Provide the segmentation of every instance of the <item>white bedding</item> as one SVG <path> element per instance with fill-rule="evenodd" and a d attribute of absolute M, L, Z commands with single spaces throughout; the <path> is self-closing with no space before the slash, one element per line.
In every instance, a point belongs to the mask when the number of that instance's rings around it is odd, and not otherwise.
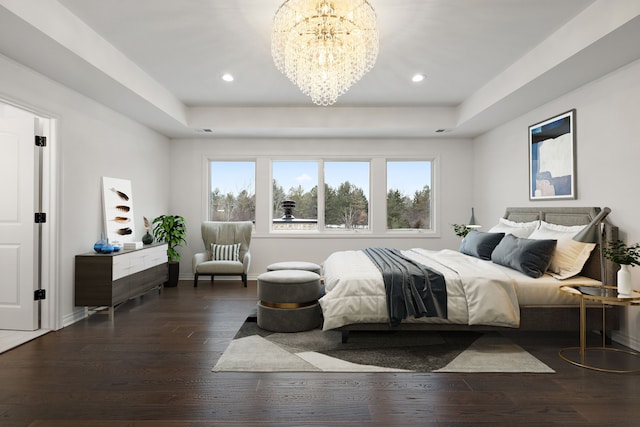
<path fill-rule="evenodd" d="M 433 251 L 418 248 L 402 252 L 406 256 L 443 274 L 447 284 L 448 319 L 430 318 L 406 319 L 408 321 L 513 327 L 518 327 L 520 319 L 515 279 L 492 263 L 449 250 Z M 326 294 L 320 300 L 324 318 L 323 330 L 327 330 L 354 323 L 388 323 L 388 317 L 385 291 L 382 277 L 378 269 L 363 251 L 342 251 L 331 254 L 324 263 L 324 280 Z"/>
<path fill-rule="evenodd" d="M 447 282 L 448 319 L 432 318 L 410 318 L 405 321 L 412 322 L 478 324 L 517 327 L 519 323 L 519 307 L 577 306 L 579 299 L 558 290 L 561 286 L 574 284 L 600 286 L 600 281 L 580 276 L 559 280 L 547 274 L 539 278 L 533 278 L 513 269 L 448 250 L 432 251 L 418 248 L 402 252 L 407 256 L 442 273 Z M 362 251 L 343 251 L 332 254 L 324 263 L 324 278 L 326 294 L 320 301 L 325 321 L 322 329 L 327 330 L 354 323 L 388 323 L 388 317 L 384 284 L 378 269 Z"/>
<path fill-rule="evenodd" d="M 579 305 L 579 299 L 574 296 L 559 291 L 559 287 L 567 285 L 600 286 L 602 282 L 582 276 L 575 276 L 571 278 L 560 280 L 548 274 L 545 274 L 539 278 L 532 278 L 518 271 L 491 263 L 497 268 L 503 271 L 513 279 L 516 286 L 517 299 L 520 307 L 549 306 L 574 306 Z M 492 263 L 489 260 L 484 262 Z"/>

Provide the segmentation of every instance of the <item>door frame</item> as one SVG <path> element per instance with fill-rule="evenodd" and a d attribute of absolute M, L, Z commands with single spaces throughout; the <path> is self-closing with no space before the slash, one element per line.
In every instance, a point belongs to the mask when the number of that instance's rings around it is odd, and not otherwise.
<path fill-rule="evenodd" d="M 63 325 L 60 317 L 59 276 L 59 262 L 58 255 L 61 251 L 59 236 L 60 221 L 58 220 L 59 182 L 58 167 L 59 163 L 58 130 L 58 119 L 52 114 L 0 96 L 0 102 L 22 110 L 31 114 L 36 118 L 48 120 L 49 126 L 44 129 L 44 134 L 47 138 L 47 146 L 42 149 L 42 169 L 41 180 L 42 202 L 42 211 L 47 213 L 47 222 L 42 228 L 42 235 L 40 244 L 42 245 L 41 272 L 41 288 L 46 290 L 46 298 L 39 303 L 40 329 L 53 330 L 61 329 Z M 38 190 L 34 188 L 34 192 Z"/>

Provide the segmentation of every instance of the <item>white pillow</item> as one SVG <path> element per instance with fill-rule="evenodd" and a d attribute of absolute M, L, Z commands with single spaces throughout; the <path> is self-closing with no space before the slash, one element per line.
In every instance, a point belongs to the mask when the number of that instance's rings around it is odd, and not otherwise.
<path fill-rule="evenodd" d="M 503 218 L 499 218 L 498 224 L 491 228 L 488 232 L 495 233 L 501 232 L 507 234 L 511 234 L 516 237 L 524 238 L 528 238 L 534 230 L 538 228 L 540 221 L 536 220 L 536 221 L 527 222 L 523 223 L 511 221 L 507 219 Z"/>
<path fill-rule="evenodd" d="M 540 227 L 529 236 L 530 239 L 553 239 L 557 240 L 557 245 L 549 269 L 551 275 L 560 280 L 572 277 L 580 273 L 591 252 L 594 248 L 596 244 L 581 243 L 573 240 L 573 237 L 585 227 L 585 225 L 575 226 L 562 226 L 541 221 Z"/>

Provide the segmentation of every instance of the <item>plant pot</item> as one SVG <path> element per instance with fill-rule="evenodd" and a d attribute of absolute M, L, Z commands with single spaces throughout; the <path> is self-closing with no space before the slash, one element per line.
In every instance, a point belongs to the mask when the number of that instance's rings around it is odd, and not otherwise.
<path fill-rule="evenodd" d="M 178 285 L 179 269 L 179 262 L 169 262 L 168 265 L 169 274 L 169 278 L 167 282 L 165 282 L 164 286 L 167 287 L 175 287 Z"/>
<path fill-rule="evenodd" d="M 620 265 L 620 269 L 617 273 L 617 289 L 619 294 L 624 295 L 632 295 L 631 274 L 629 266 L 624 264 Z"/>

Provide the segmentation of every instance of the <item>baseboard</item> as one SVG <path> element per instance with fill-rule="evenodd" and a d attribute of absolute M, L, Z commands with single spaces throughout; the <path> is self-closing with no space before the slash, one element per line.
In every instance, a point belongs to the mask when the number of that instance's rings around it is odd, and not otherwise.
<path fill-rule="evenodd" d="M 619 331 L 612 331 L 612 337 L 613 341 L 630 348 L 636 351 L 640 351 L 640 341 L 636 337 L 632 337 Z"/>
<path fill-rule="evenodd" d="M 85 318 L 85 310 L 83 306 L 82 308 L 78 309 L 76 309 L 71 313 L 63 317 L 63 327 L 66 327 L 71 325 Z"/>

